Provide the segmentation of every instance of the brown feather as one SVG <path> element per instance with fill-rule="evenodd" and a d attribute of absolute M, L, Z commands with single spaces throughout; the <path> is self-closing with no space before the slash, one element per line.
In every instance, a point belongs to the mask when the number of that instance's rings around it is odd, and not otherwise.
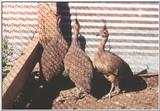
<path fill-rule="evenodd" d="M 133 76 L 133 73 L 130 68 L 128 64 L 121 58 L 117 55 L 113 53 L 106 51 L 105 50 L 105 45 L 108 39 L 108 37 L 109 35 L 107 30 L 106 27 L 102 27 L 104 28 L 100 31 L 100 34 L 102 38 L 101 37 L 101 42 L 95 55 L 94 60 L 94 64 L 97 69 L 103 74 L 108 76 L 108 74 L 112 74 L 117 75 L 119 79 Z M 118 71 L 116 74 L 115 72 L 118 70 Z"/>
<path fill-rule="evenodd" d="M 89 93 L 91 92 L 91 84 L 93 76 L 93 65 L 90 59 L 85 52 L 81 49 L 80 48 L 78 45 L 78 40 L 77 42 L 78 34 L 75 34 L 75 36 L 72 41 L 71 45 L 68 52 L 67 53 L 64 60 L 65 69 L 65 73 L 68 73 L 70 78 L 71 78 L 71 80 L 75 83 L 76 87 L 81 88 L 85 91 Z M 76 28 L 78 27 L 76 26 L 74 30 L 80 30 L 78 29 L 81 27 L 77 26 L 80 27 L 77 29 Z M 75 25 L 78 25 L 79 25 L 79 23 L 77 24 L 77 20 L 75 23 Z M 80 31 L 76 32 L 76 33 L 80 33 L 78 32 Z"/>
<path fill-rule="evenodd" d="M 59 23 L 59 16 L 57 16 L 57 23 L 58 23 L 55 28 L 56 31 L 55 32 L 52 36 L 52 40 L 44 47 L 44 52 L 43 50 L 41 61 L 42 68 L 42 72 L 44 77 L 47 81 L 49 80 L 58 74 L 62 73 L 62 72 L 64 68 L 64 66 L 63 61 L 66 54 L 68 50 L 68 45 L 66 41 L 65 41 L 63 36 L 60 30 Z"/>

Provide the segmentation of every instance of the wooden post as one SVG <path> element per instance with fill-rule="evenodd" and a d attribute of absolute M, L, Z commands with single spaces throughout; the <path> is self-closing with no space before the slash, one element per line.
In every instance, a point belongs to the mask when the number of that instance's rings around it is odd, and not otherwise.
<path fill-rule="evenodd" d="M 31 74 L 32 71 L 37 62 L 40 60 L 43 50 L 42 46 L 40 45 L 38 41 L 39 41 L 38 37 L 39 35 L 37 34 L 33 39 L 24 52 L 24 53 L 15 63 L 13 67 L 4 79 L 2 85 L 2 103 L 2 107 L 3 109 L 7 109 L 12 108 L 12 106 L 16 97 L 17 97 L 23 87 L 25 83 L 28 78 L 29 74 Z"/>

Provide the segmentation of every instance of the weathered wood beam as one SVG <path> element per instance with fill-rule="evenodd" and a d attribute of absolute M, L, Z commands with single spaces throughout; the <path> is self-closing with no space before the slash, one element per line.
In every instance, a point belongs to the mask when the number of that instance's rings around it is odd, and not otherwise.
<path fill-rule="evenodd" d="M 2 107 L 3 109 L 7 109 L 12 108 L 12 106 L 14 102 L 15 99 L 22 89 L 25 83 L 32 71 L 37 62 L 39 61 L 43 51 L 43 49 L 39 42 L 39 34 L 36 34 L 35 36 L 24 52 L 24 53 L 15 63 L 13 67 L 4 79 L 2 85 Z"/>

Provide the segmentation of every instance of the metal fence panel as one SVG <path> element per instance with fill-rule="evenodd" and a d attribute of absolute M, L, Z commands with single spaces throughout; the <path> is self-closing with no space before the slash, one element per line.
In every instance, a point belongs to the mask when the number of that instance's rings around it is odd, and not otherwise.
<path fill-rule="evenodd" d="M 113 52 L 117 54 L 121 57 L 128 62 L 132 69 L 132 70 L 136 72 L 146 68 L 147 64 L 149 68 L 149 71 L 154 72 L 158 72 L 159 62 L 158 63 L 159 56 L 158 58 L 159 50 L 158 52 L 159 46 L 159 35 L 158 37 L 159 28 L 158 30 L 159 24 L 159 7 L 158 2 L 112 2 L 81 2 L 83 3 L 77 2 L 71 2 L 68 4 L 70 10 L 66 10 L 66 6 L 64 6 L 62 2 L 62 4 L 60 9 L 63 14 L 65 19 L 69 19 L 69 18 L 66 13 L 69 11 L 71 15 L 71 20 L 73 20 L 76 16 L 76 10 L 77 12 L 77 17 L 81 25 L 81 28 L 80 33 L 85 37 L 86 41 L 86 51 L 89 56 L 93 59 L 97 47 L 98 47 L 100 40 L 100 38 L 95 36 L 99 31 L 103 25 L 102 19 L 106 20 L 107 22 L 108 29 L 110 36 L 109 36 L 111 48 L 111 52 Z M 108 49 L 109 41 L 106 45 L 106 49 Z M 66 25 L 68 25 L 67 22 Z"/>
<path fill-rule="evenodd" d="M 101 3 L 95 2 L 69 2 L 67 7 L 64 3 L 59 3 L 59 8 L 63 18 L 67 21 L 62 26 L 68 27 L 70 26 L 69 19 L 74 20 L 76 13 L 77 9 L 77 17 L 81 25 L 81 29 L 80 31 L 81 35 L 85 37 L 86 41 L 86 53 L 93 59 L 96 49 L 98 46 L 100 39 L 99 37 L 96 37 L 96 35 L 99 31 L 103 25 L 102 19 L 107 20 L 107 24 L 109 33 L 110 34 L 109 38 L 111 47 L 112 47 L 111 51 L 117 54 L 127 61 L 131 67 L 133 71 L 139 71 L 143 69 L 148 65 L 149 67 L 149 71 L 154 72 L 158 72 L 159 62 L 158 63 L 159 55 L 159 39 L 158 35 L 159 29 L 159 7 L 158 2 L 99 2 Z M 22 3 L 14 2 L 16 3 L 3 2 L 2 5 L 2 13 L 3 37 L 7 37 L 14 48 L 14 53 L 11 59 L 15 59 L 20 56 L 37 29 L 38 25 L 37 3 Z M 68 38 L 72 35 L 67 35 L 70 30 L 62 28 Z M 106 44 L 106 49 L 108 49 L 109 43 Z"/>

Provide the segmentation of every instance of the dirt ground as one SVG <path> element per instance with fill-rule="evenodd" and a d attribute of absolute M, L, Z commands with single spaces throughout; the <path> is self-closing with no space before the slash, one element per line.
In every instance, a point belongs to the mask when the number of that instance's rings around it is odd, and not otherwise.
<path fill-rule="evenodd" d="M 110 83 L 106 81 L 103 77 L 95 77 L 98 79 L 93 83 L 94 87 L 91 95 L 87 95 L 82 98 L 77 99 L 77 94 L 78 90 L 70 80 L 69 78 L 58 77 L 50 82 L 47 83 L 39 76 L 32 74 L 25 86 L 22 92 L 17 98 L 14 105 L 14 109 L 68 109 L 158 109 L 158 76 L 150 77 L 140 77 L 136 76 L 131 80 L 127 81 L 127 80 L 123 83 L 121 83 L 121 88 L 125 90 L 126 92 L 121 93 L 117 95 L 113 95 L 113 97 L 109 99 L 110 98 L 103 98 L 108 92 L 110 88 Z"/>

